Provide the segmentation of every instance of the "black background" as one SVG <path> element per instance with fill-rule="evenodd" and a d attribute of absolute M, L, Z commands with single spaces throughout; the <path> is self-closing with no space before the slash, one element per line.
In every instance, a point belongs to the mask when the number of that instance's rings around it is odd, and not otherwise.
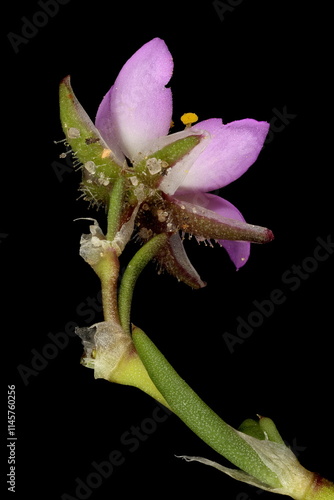
<path fill-rule="evenodd" d="M 60 499 L 64 492 L 75 497 L 76 477 L 86 482 L 95 462 L 107 460 L 112 451 L 119 450 L 125 461 L 87 497 L 97 499 L 140 493 L 151 499 L 167 493 L 176 497 L 197 495 L 199 491 L 239 500 L 271 498 L 271 494 L 237 482 L 206 466 L 182 461 L 174 455 L 200 455 L 227 464 L 172 415 L 157 424 L 151 419 L 157 403 L 137 390 L 93 379 L 93 372 L 80 365 L 81 347 L 79 339 L 70 336 L 66 347 L 47 351 L 51 333 L 64 332 L 71 323 L 83 326 L 102 320 L 102 314 L 87 303 L 98 298 L 99 282 L 78 254 L 80 235 L 88 230 L 85 221 L 73 222 L 75 218 L 96 215 L 103 226 L 104 214 L 91 212 L 83 201 L 76 201 L 80 174 L 65 169 L 59 180 L 58 163 L 66 166 L 62 145 L 53 142 L 63 139 L 58 110 L 58 83 L 70 73 L 75 93 L 91 118 L 126 60 L 146 42 L 157 36 L 165 40 L 174 58 L 174 73 L 170 83 L 173 93 L 175 123 L 184 112 L 195 111 L 201 119 L 222 116 L 224 123 L 248 117 L 268 121 L 285 109 L 289 120 L 271 135 L 254 166 L 241 178 L 218 193 L 236 205 L 249 222 L 272 228 L 276 240 L 265 246 L 253 246 L 249 263 L 236 274 L 223 249 L 185 242 L 189 256 L 208 286 L 195 292 L 166 275 L 158 276 L 154 266 L 149 265 L 139 280 L 133 303 L 133 320 L 147 332 L 178 371 L 227 422 L 237 427 L 243 419 L 259 414 L 273 417 L 283 436 L 297 452 L 304 466 L 334 480 L 333 459 L 328 450 L 334 443 L 330 427 L 333 420 L 332 280 L 333 256 L 319 263 L 312 260 L 319 236 L 325 240 L 333 233 L 330 141 L 325 123 L 328 112 L 326 9 L 305 2 L 253 1 L 230 2 L 231 9 L 220 15 L 212 2 L 125 2 L 121 5 L 99 0 L 87 3 L 71 0 L 15 50 L 6 34 L 21 34 L 24 16 L 31 21 L 42 8 L 37 2 L 17 2 L 8 8 L 3 38 L 5 47 L 2 100 L 1 225 L 2 336 L 6 339 L 2 363 L 5 372 L 2 399 L 11 383 L 16 385 L 16 498 Z M 253 302 L 267 300 L 276 288 L 286 297 L 249 337 L 229 350 L 223 333 L 236 334 L 238 316 L 246 320 L 255 308 Z M 55 355 L 24 381 L 17 368 L 19 364 L 31 369 L 35 353 Z M 312 265 L 294 285 L 281 279 L 294 265 Z M 132 434 L 133 425 L 143 432 L 133 448 L 120 439 L 124 433 Z"/>

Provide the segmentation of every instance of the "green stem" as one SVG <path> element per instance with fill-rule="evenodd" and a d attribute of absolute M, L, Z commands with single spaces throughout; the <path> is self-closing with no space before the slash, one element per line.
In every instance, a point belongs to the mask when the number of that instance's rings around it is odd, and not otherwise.
<path fill-rule="evenodd" d="M 102 302 L 104 317 L 104 321 L 113 321 L 119 323 L 119 318 L 117 296 L 117 289 L 119 273 L 119 260 L 114 249 L 110 248 L 102 254 L 99 262 L 94 265 L 94 269 L 101 281 Z M 106 239 L 112 243 L 120 227 L 123 201 L 125 178 L 119 177 L 114 184 L 109 199 L 107 223 L 107 232 Z"/>
<path fill-rule="evenodd" d="M 162 233 L 155 236 L 144 245 L 134 256 L 129 263 L 125 271 L 120 285 L 118 302 L 119 306 L 119 312 L 121 325 L 125 332 L 130 333 L 130 316 L 133 293 L 135 284 L 140 274 L 148 263 L 165 244 L 168 238 L 166 234 Z"/>
<path fill-rule="evenodd" d="M 107 228 L 107 232 L 106 239 L 112 242 L 120 226 L 121 213 L 122 209 L 124 194 L 125 179 L 123 177 L 119 177 L 115 182 L 112 189 L 109 201 L 108 211 Z"/>
<path fill-rule="evenodd" d="M 157 348 L 150 340 L 143 331 L 138 328 L 133 329 L 133 341 L 140 357 L 150 377 L 173 411 L 192 431 L 212 448 L 238 467 L 264 483 L 278 489 L 281 485 L 276 474 L 266 467 L 252 447 L 230 426 L 221 419 L 214 411 L 209 408 L 177 373 Z"/>
<path fill-rule="evenodd" d="M 94 265 L 94 270 L 100 279 L 101 283 L 102 300 L 103 312 L 105 321 L 113 321 L 119 323 L 119 319 L 117 299 L 117 287 L 119 272 L 119 262 L 116 253 L 113 249 L 109 249 L 103 256 L 98 264 Z"/>
<path fill-rule="evenodd" d="M 331 482 L 321 477 L 316 475 L 315 481 L 313 483 L 311 487 L 303 498 L 302 500 L 334 500 L 334 483 Z"/>

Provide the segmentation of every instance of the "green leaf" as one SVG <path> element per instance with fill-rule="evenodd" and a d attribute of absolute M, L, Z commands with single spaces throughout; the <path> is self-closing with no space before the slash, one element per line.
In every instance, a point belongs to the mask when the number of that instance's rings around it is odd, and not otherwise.
<path fill-rule="evenodd" d="M 285 444 L 284 440 L 283 440 L 278 431 L 274 422 L 270 418 L 266 417 L 260 417 L 259 422 L 260 429 L 264 432 L 268 440 L 281 444 Z"/>
<path fill-rule="evenodd" d="M 226 423 L 212 410 L 201 399 L 177 373 L 162 354 L 140 328 L 133 328 L 133 341 L 137 351 L 150 377 L 173 411 L 192 431 L 212 448 L 239 468 L 271 487 L 280 487 L 281 485 L 276 475 L 263 463 L 258 454 L 245 440 L 240 433 Z"/>
<path fill-rule="evenodd" d="M 246 434 L 254 437 L 258 439 L 263 440 L 265 439 L 265 435 L 263 431 L 260 427 L 259 422 L 252 419 L 247 419 L 241 423 L 238 430 Z"/>

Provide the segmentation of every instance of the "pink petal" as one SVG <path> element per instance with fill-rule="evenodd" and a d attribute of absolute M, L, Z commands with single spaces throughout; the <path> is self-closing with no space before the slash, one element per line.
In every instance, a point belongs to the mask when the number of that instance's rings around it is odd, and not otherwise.
<path fill-rule="evenodd" d="M 154 139 L 168 134 L 172 116 L 172 99 L 171 90 L 164 87 L 170 80 L 173 69 L 173 62 L 172 57 L 164 41 L 158 38 L 154 38 L 139 49 L 125 64 L 121 70 L 113 86 L 103 100 L 99 108 L 96 118 L 96 125 L 102 135 L 109 139 L 111 148 L 116 146 L 131 160 L 139 153 L 145 153 L 147 147 Z"/>
<path fill-rule="evenodd" d="M 261 122 L 251 119 L 246 119 L 232 122 L 224 126 L 220 119 L 209 119 L 198 123 L 191 128 L 195 131 L 204 130 L 210 133 L 211 139 L 206 148 L 197 160 L 193 164 L 188 174 L 179 188 L 177 192 L 201 191 L 204 192 L 216 190 L 230 183 L 240 177 L 256 160 L 260 152 L 269 129 L 269 123 L 265 122 Z"/>
<path fill-rule="evenodd" d="M 165 194 L 172 195 L 176 192 L 180 185 L 182 185 L 184 180 L 198 157 L 202 154 L 207 145 L 210 140 L 209 135 L 205 132 L 201 134 L 197 133 L 190 128 L 177 133 L 171 134 L 158 140 L 163 146 L 175 142 L 180 139 L 183 139 L 189 136 L 199 135 L 200 139 L 199 143 L 185 155 L 181 158 L 168 170 L 166 175 L 162 179 L 159 187 Z M 157 148 L 151 152 L 156 151 L 163 148 Z"/>
<path fill-rule="evenodd" d="M 104 97 L 98 109 L 95 124 L 108 146 L 113 152 L 119 164 L 121 165 L 125 162 L 125 157 L 121 149 L 116 132 L 115 127 L 115 123 L 110 119 L 111 115 L 110 108 L 111 110 L 111 95 L 113 91 L 113 85 L 108 93 Z"/>
<path fill-rule="evenodd" d="M 200 206 L 208 210 L 210 210 L 224 217 L 245 222 L 245 219 L 236 207 L 226 200 L 218 196 L 212 194 L 196 192 L 198 193 L 178 195 L 178 199 L 190 203 Z M 247 241 L 219 240 L 218 243 L 225 248 L 228 253 L 230 258 L 236 267 L 238 269 L 242 267 L 248 260 L 250 253 L 250 243 Z"/>

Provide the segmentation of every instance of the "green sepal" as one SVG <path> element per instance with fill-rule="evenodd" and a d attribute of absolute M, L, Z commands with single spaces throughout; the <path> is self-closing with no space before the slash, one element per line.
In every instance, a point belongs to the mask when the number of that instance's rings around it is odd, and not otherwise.
<path fill-rule="evenodd" d="M 113 183 L 119 176 L 122 168 L 116 163 L 113 153 L 104 140 L 77 99 L 72 89 L 69 75 L 61 81 L 59 89 L 60 115 L 62 127 L 66 137 L 66 141 L 70 147 L 73 155 L 83 166 L 83 175 L 82 188 L 87 200 L 98 203 L 106 203 L 109 198 L 109 193 Z"/>
<path fill-rule="evenodd" d="M 253 225 L 242 221 L 224 217 L 215 212 L 195 204 L 187 202 L 183 199 L 181 200 L 168 196 L 165 201 L 166 205 L 166 210 L 171 213 L 174 223 L 180 230 L 193 235 L 198 236 L 202 239 L 245 241 L 256 243 L 266 243 L 272 241 L 274 237 L 272 231 L 264 227 Z"/>
<path fill-rule="evenodd" d="M 198 289 L 206 286 L 206 282 L 203 281 L 189 260 L 185 251 L 183 243 L 178 234 L 170 236 L 166 244 L 161 249 L 159 253 L 157 254 L 156 259 L 160 266 L 171 275 L 177 278 L 177 280 L 182 282 L 194 289 Z"/>
<path fill-rule="evenodd" d="M 190 135 L 169 144 L 152 154 L 147 156 L 134 165 L 134 172 L 148 187 L 157 187 L 166 172 L 167 168 L 172 167 L 192 150 L 196 146 L 197 146 L 203 137 L 200 135 Z M 156 159 L 161 165 L 160 170 L 158 170 L 156 174 L 151 174 L 147 166 L 147 161 L 151 159 Z"/>

